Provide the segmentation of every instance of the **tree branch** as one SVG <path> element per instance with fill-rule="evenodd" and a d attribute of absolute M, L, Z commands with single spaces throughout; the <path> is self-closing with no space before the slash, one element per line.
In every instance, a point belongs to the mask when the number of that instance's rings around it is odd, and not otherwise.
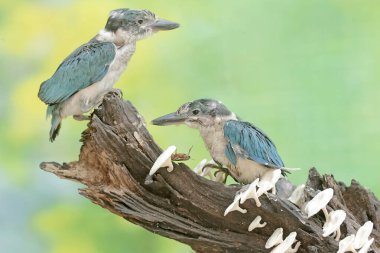
<path fill-rule="evenodd" d="M 223 213 L 233 200 L 236 192 L 241 187 L 234 185 L 230 186 L 208 180 L 195 174 L 185 164 L 175 164 L 173 171 L 169 173 L 161 168 L 153 178 L 154 182 L 148 185 L 144 185 L 144 180 L 155 160 L 162 152 L 147 130 L 143 119 L 129 101 L 122 100 L 114 94 L 108 94 L 105 98 L 101 109 L 95 111 L 87 129 L 82 134 L 83 145 L 80 152 L 79 161 L 60 164 L 53 162 L 42 162 L 40 168 L 53 173 L 62 178 L 74 180 L 86 185 L 85 189 L 80 189 L 79 193 L 97 204 L 122 217 L 153 232 L 188 244 L 197 252 L 269 252 L 264 246 L 268 238 L 276 228 L 283 227 L 285 236 L 293 231 L 297 231 L 297 239 L 302 243 L 298 252 L 337 252 L 337 241 L 330 237 L 321 237 L 324 218 L 322 212 L 308 220 L 296 206 L 286 200 L 294 187 L 286 183 L 279 195 L 261 196 L 262 207 L 257 207 L 251 199 L 241 206 L 249 211 L 245 214 L 233 212 L 224 217 Z M 370 220 L 375 224 L 372 236 L 376 239 L 372 247 L 373 252 L 379 252 L 380 228 L 380 203 L 373 194 L 354 181 L 350 187 L 335 181 L 332 176 L 320 176 L 315 169 L 311 169 L 305 191 L 308 196 L 313 196 L 316 190 L 321 190 L 330 187 L 334 189 L 334 197 L 328 208 L 345 210 L 348 216 L 341 228 L 343 237 L 355 233 L 364 222 Z M 248 227 L 258 214 L 268 224 L 264 227 L 248 232 Z"/>

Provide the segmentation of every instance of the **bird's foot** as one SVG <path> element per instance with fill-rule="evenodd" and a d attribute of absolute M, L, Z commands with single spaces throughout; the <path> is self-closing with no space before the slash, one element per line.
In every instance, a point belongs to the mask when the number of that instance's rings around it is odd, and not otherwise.
<path fill-rule="evenodd" d="M 109 93 L 111 93 L 115 94 L 121 98 L 123 98 L 123 93 L 121 89 L 111 88 L 113 89 L 110 89 Z"/>
<path fill-rule="evenodd" d="M 214 178 L 217 180 L 215 181 L 221 182 L 225 184 L 227 179 L 227 178 L 230 174 L 227 168 L 223 167 L 223 165 L 217 162 L 212 161 L 204 165 L 202 169 L 202 172 L 204 175 L 205 171 L 212 169 L 216 169 L 216 171 L 214 173 Z"/>
<path fill-rule="evenodd" d="M 87 115 L 73 115 L 73 118 L 78 121 L 83 121 L 92 119 L 91 118 L 91 117 Z"/>

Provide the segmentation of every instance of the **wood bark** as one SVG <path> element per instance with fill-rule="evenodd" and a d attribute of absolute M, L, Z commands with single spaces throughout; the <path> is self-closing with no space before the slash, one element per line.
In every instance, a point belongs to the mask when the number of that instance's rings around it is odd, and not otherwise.
<path fill-rule="evenodd" d="M 316 253 L 337 252 L 338 244 L 332 237 L 322 237 L 322 228 L 324 217 L 322 211 L 308 220 L 299 208 L 286 199 L 295 187 L 284 180 L 277 195 L 260 196 L 262 207 L 257 207 L 252 199 L 247 201 L 241 206 L 249 211 L 245 214 L 236 211 L 223 216 L 225 209 L 233 201 L 235 193 L 242 187 L 238 185 L 226 185 L 206 179 L 196 174 L 183 163 L 174 164 L 174 170 L 170 173 L 162 168 L 153 177 L 153 183 L 146 185 L 144 181 L 153 163 L 162 151 L 147 130 L 145 122 L 130 102 L 124 101 L 115 94 L 111 93 L 105 97 L 101 109 L 95 110 L 86 130 L 82 134 L 82 145 L 78 161 L 60 164 L 55 162 L 42 162 L 40 168 L 63 178 L 77 181 L 86 186 L 78 192 L 93 202 L 133 223 L 143 227 L 150 231 L 189 245 L 197 252 L 271 252 L 263 246 L 276 228 L 283 227 L 285 237 L 292 231 L 297 232 L 297 240 L 301 241 L 300 253 L 309 252 Z M 342 209 L 347 212 L 347 217 L 341 228 L 343 238 L 350 234 L 354 234 L 361 225 L 370 219 L 374 224 L 374 229 L 371 235 L 375 240 L 370 252 L 380 252 L 380 203 L 372 193 L 353 180 L 349 187 L 337 181 L 330 175 L 320 176 L 316 169 L 311 169 L 305 190 L 306 201 L 318 191 L 329 187 L 334 189 L 334 196 L 328 206 L 329 210 Z M 259 214 L 268 225 L 248 232 L 248 226 Z"/>

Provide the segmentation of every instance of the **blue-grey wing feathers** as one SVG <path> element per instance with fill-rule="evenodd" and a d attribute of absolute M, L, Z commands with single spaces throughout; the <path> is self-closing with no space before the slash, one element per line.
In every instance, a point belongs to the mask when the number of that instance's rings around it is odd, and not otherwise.
<path fill-rule="evenodd" d="M 273 142 L 259 129 L 247 122 L 231 120 L 225 123 L 224 128 L 224 135 L 228 142 L 225 152 L 227 157 L 232 164 L 236 165 L 237 161 L 237 157 L 243 157 L 254 161 L 258 163 L 269 167 L 278 168 L 283 168 L 284 166 L 283 162 L 280 157 Z"/>
<path fill-rule="evenodd" d="M 108 70 L 109 66 L 115 57 L 116 49 L 113 43 L 107 42 L 90 41 L 90 42 L 83 45 L 77 49 L 64 60 L 51 78 L 42 83 L 38 95 L 41 100 L 47 104 L 54 104 L 62 102 L 66 100 L 78 91 L 89 86 L 94 83 L 101 80 L 104 77 Z"/>

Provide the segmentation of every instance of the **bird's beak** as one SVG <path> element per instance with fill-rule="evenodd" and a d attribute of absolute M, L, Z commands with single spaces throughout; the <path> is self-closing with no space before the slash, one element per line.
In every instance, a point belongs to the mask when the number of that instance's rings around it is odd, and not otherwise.
<path fill-rule="evenodd" d="M 175 125 L 183 123 L 186 119 L 186 117 L 181 116 L 174 112 L 155 119 L 150 122 L 154 125 L 162 126 L 169 125 Z"/>
<path fill-rule="evenodd" d="M 154 31 L 170 30 L 178 28 L 180 25 L 178 23 L 162 19 L 159 19 L 155 21 L 151 26 Z"/>

